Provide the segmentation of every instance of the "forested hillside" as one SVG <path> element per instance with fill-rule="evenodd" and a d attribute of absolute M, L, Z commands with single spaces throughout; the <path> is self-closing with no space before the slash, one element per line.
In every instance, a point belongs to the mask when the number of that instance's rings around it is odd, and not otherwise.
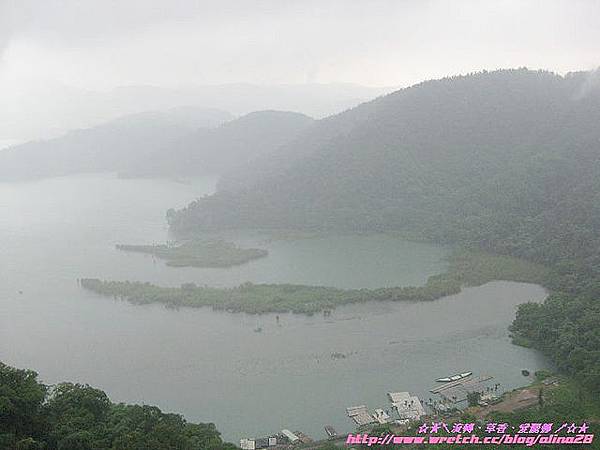
<path fill-rule="evenodd" d="M 505 225 L 515 223 L 507 213 L 531 218 L 552 207 L 559 198 L 568 198 L 584 180 L 592 181 L 595 167 L 588 164 L 595 161 L 600 133 L 597 128 L 600 111 L 598 90 L 584 90 L 589 73 L 562 78 L 551 73 L 516 70 L 487 73 L 428 82 L 397 92 L 318 123 L 280 153 L 289 156 L 243 194 L 231 195 L 224 192 L 193 204 L 173 222 L 174 228 L 236 226 L 383 229 L 418 228 L 428 224 L 426 232 L 433 237 L 457 238 L 463 228 L 480 228 L 470 223 L 492 215 Z M 508 236 L 516 230 L 505 230 Z"/>
<path fill-rule="evenodd" d="M 562 77 L 546 72 L 511 70 L 432 81 L 384 97 L 316 125 L 295 141 L 285 154 L 304 154 L 288 168 L 273 172 L 255 185 L 236 193 L 223 191 L 195 202 L 170 218 L 174 230 L 234 227 L 345 229 L 362 230 L 410 230 L 432 240 L 476 244 L 501 253 L 508 253 L 547 263 L 589 263 L 598 255 L 600 215 L 600 87 L 597 74 L 583 73 Z M 336 128 L 336 138 L 320 139 L 323 128 Z"/>
<path fill-rule="evenodd" d="M 36 372 L 13 368 L 0 362 L 0 448 L 24 450 L 135 450 L 217 450 L 236 449 L 234 445 L 224 443 L 213 424 L 195 424 L 186 422 L 180 415 L 164 413 L 156 407 L 112 403 L 104 392 L 87 385 L 63 383 L 50 387 L 38 382 Z"/>
<path fill-rule="evenodd" d="M 312 124 L 313 119 L 299 113 L 280 111 L 258 111 L 225 123 L 213 129 L 200 129 L 181 138 L 166 148 L 159 148 L 142 164 L 131 168 L 129 175 L 186 175 L 221 174 L 241 168 L 257 158 L 265 157 L 269 158 L 281 146 L 291 141 Z"/>
<path fill-rule="evenodd" d="M 225 190 L 199 200 L 169 218 L 173 229 L 179 232 L 201 229 L 248 227 L 407 231 L 433 241 L 457 243 L 529 259 L 550 266 L 555 274 L 546 284 L 564 296 L 541 307 L 522 307 L 513 331 L 554 358 L 564 369 L 581 376 L 593 389 L 600 389 L 600 317 L 596 301 L 600 294 L 600 72 L 564 75 L 521 69 L 482 73 L 427 82 L 388 95 L 316 124 L 279 154 L 290 156 L 264 170 L 241 190 Z"/>

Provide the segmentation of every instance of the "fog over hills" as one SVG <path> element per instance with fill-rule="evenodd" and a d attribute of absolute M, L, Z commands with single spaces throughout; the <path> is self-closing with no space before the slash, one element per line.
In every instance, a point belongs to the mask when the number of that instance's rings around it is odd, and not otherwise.
<path fill-rule="evenodd" d="M 268 160 L 274 157 L 280 147 L 295 138 L 315 121 L 311 118 L 299 113 L 280 111 L 259 111 L 234 119 L 230 114 L 220 110 L 187 107 L 171 109 L 165 112 L 149 112 L 125 116 L 95 127 L 73 131 L 60 138 L 17 145 L 0 152 L 0 180 L 39 178 L 89 172 L 117 172 L 120 176 L 135 177 L 192 177 L 200 175 L 218 175 L 244 168 L 257 158 L 264 157 Z"/>
<path fill-rule="evenodd" d="M 287 449 L 336 450 L 360 440 L 417 434 L 422 441 L 475 442 L 457 431 L 520 446 L 547 447 L 579 443 L 600 448 L 600 67 L 600 0 L 103 0 L 0 0 L 0 450 L 198 450 Z M 392 390 L 409 395 L 411 402 L 393 402 Z M 436 430 L 440 414 L 451 432 Z"/>
<path fill-rule="evenodd" d="M 173 218 L 172 226 L 177 230 L 246 227 L 274 228 L 291 227 L 364 230 L 415 230 L 429 238 L 448 241 L 467 240 L 505 251 L 518 247 L 522 253 L 533 252 L 545 258 L 546 238 L 571 219 L 575 211 L 586 204 L 580 225 L 592 233 L 600 224 L 597 198 L 600 193 L 600 92 L 597 73 L 575 73 L 564 77 L 550 73 L 521 69 L 481 73 L 426 82 L 396 92 L 315 124 L 291 144 L 279 152 L 280 158 L 241 188 L 237 179 L 232 183 L 237 189 L 223 189 L 213 196 L 196 201 Z M 568 254 L 578 244 L 563 233 L 557 234 L 564 240 L 563 251 Z M 586 244 L 592 254 L 599 245 L 597 235 L 592 234 Z M 519 240 L 527 240 L 530 245 L 515 245 Z M 227 177 L 221 185 L 228 186 Z"/>
<path fill-rule="evenodd" d="M 58 137 L 73 129 L 92 127 L 121 116 L 148 111 L 155 111 L 191 105 L 197 108 L 218 108 L 239 116 L 255 111 L 272 109 L 277 110 L 296 111 L 313 117 L 320 118 L 337 113 L 383 94 L 391 92 L 393 88 L 374 88 L 352 84 L 337 83 L 327 84 L 296 84 L 264 85 L 239 83 L 217 85 L 170 87 L 135 85 L 118 87 L 105 91 L 78 88 L 54 82 L 38 83 L 34 89 L 19 91 L 0 85 L 0 97 L 4 99 L 0 109 L 0 149 L 15 140 L 20 142 Z"/>
<path fill-rule="evenodd" d="M 11 147 L 0 152 L 0 180 L 13 179 L 36 178 L 65 175 L 86 172 L 100 172 L 109 171 L 118 172 L 127 171 L 142 164 L 159 149 L 164 149 L 182 137 L 202 127 L 211 128 L 233 118 L 229 113 L 221 110 L 186 107 L 173 109 L 163 112 L 148 112 L 124 116 L 106 123 L 91 128 L 72 131 L 61 137 L 44 141 L 35 141 Z"/>
<path fill-rule="evenodd" d="M 272 158 L 278 151 L 279 147 L 291 141 L 313 123 L 313 119 L 300 113 L 270 110 L 254 112 L 225 123 L 214 129 L 200 129 L 181 138 L 167 147 L 158 149 L 145 161 L 133 167 L 128 174 L 134 176 L 190 176 L 208 174 L 222 174 L 240 168 L 244 168 L 257 158 Z"/>

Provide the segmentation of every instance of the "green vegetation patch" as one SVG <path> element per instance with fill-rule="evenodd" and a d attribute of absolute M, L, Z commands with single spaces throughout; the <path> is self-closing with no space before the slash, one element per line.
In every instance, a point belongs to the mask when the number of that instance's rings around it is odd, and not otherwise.
<path fill-rule="evenodd" d="M 159 245 L 126 245 L 122 244 L 115 246 L 118 250 L 151 254 L 158 258 L 166 260 L 167 265 L 175 267 L 189 267 L 222 268 L 230 267 L 243 264 L 255 259 L 261 258 L 268 255 L 268 251 L 263 249 L 251 248 L 240 248 L 233 243 L 221 240 L 206 240 L 202 241 L 191 241 L 183 243 L 179 245 L 165 244 Z"/>
<path fill-rule="evenodd" d="M 196 307 L 209 306 L 215 309 L 256 314 L 274 312 L 289 312 L 309 314 L 334 308 L 339 305 L 371 301 L 429 301 L 459 293 L 463 286 L 477 286 L 493 280 L 510 280 L 538 282 L 546 275 L 542 267 L 513 258 L 462 251 L 456 251 L 451 258 L 448 272 L 430 277 L 424 286 L 416 287 L 397 287 L 370 289 L 342 289 L 330 287 L 286 284 L 261 284 L 245 283 L 235 288 L 219 288 L 200 286 L 190 283 L 177 287 L 160 287 L 147 283 L 124 281 L 105 281 L 97 279 L 82 279 L 81 283 L 83 287 L 99 294 L 125 300 L 137 304 L 162 303 L 170 307 Z"/>
<path fill-rule="evenodd" d="M 555 293 L 547 298 L 543 304 L 531 303 L 526 303 L 519 306 L 516 317 L 510 329 L 513 334 L 513 341 L 518 344 L 537 348 L 546 354 L 556 365 L 560 370 L 571 375 L 586 388 L 596 393 L 600 393 L 600 353 L 598 349 L 600 345 L 600 302 L 594 297 L 581 296 L 575 297 L 562 293 Z"/>
<path fill-rule="evenodd" d="M 600 402 L 596 393 L 590 390 L 571 377 L 559 376 L 558 386 L 546 386 L 540 383 L 533 384 L 541 389 L 539 393 L 539 403 L 531 407 L 517 410 L 509 413 L 495 412 L 489 416 L 487 420 L 499 423 L 504 422 L 512 424 L 529 423 L 554 423 L 557 427 L 564 423 L 575 423 L 579 425 L 585 422 L 590 426 L 589 433 L 597 432 L 600 419 Z M 597 448 L 596 444 L 589 448 Z"/>
<path fill-rule="evenodd" d="M 492 281 L 501 280 L 532 283 L 546 285 L 550 274 L 549 269 L 545 266 L 522 259 L 510 256 L 463 250 L 455 250 L 450 257 L 448 271 L 445 276 L 461 282 L 464 286 L 479 286 Z"/>
<path fill-rule="evenodd" d="M 162 412 L 157 406 L 113 404 L 105 393 L 88 385 L 62 383 L 49 387 L 37 381 L 37 373 L 8 366 L 0 362 L 0 448 L 22 450 L 132 450 L 136 449 L 153 450 L 236 450 L 236 446 L 223 442 L 219 433 L 213 423 L 189 423 L 181 415 Z"/>

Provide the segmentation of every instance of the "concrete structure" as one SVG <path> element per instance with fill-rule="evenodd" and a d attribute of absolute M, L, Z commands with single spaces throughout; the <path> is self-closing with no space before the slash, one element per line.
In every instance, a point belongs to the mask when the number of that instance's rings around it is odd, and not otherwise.
<path fill-rule="evenodd" d="M 245 438 L 240 440 L 240 446 L 242 450 L 254 450 L 256 449 L 255 442 L 253 439 L 245 439 Z"/>
<path fill-rule="evenodd" d="M 267 438 L 256 438 L 255 441 L 255 446 L 256 450 L 267 448 L 269 447 L 269 439 Z"/>
<path fill-rule="evenodd" d="M 275 436 L 251 439 L 245 438 L 240 440 L 240 446 L 242 450 L 258 450 L 276 446 L 278 444 L 277 439 Z"/>

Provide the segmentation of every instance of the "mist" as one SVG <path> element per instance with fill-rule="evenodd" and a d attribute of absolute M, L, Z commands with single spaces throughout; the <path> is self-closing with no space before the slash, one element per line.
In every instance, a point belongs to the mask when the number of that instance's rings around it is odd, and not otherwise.
<path fill-rule="evenodd" d="M 183 450 L 334 449 L 401 436 L 415 443 L 435 437 L 467 438 L 535 439 L 539 445 L 594 441 L 600 402 L 600 4 L 594 0 L 194 0 L 0 0 L 0 433 L 0 449 L 61 450 L 179 449 Z"/>
<path fill-rule="evenodd" d="M 525 66 L 564 73 L 598 66 L 596 43 L 600 40 L 600 6 L 594 1 L 399 1 L 377 0 L 372 2 L 322 1 L 295 2 L 289 1 L 109 1 L 105 2 L 65 0 L 38 1 L 1 0 L 0 13 L 0 141 L 9 142 L 54 137 L 72 128 L 91 126 L 119 115 L 186 104 L 225 109 L 236 115 L 267 108 L 292 110 L 320 118 L 343 110 L 381 94 L 428 79 L 481 70 Z M 248 99 L 236 85 L 240 83 L 258 86 Z"/>

